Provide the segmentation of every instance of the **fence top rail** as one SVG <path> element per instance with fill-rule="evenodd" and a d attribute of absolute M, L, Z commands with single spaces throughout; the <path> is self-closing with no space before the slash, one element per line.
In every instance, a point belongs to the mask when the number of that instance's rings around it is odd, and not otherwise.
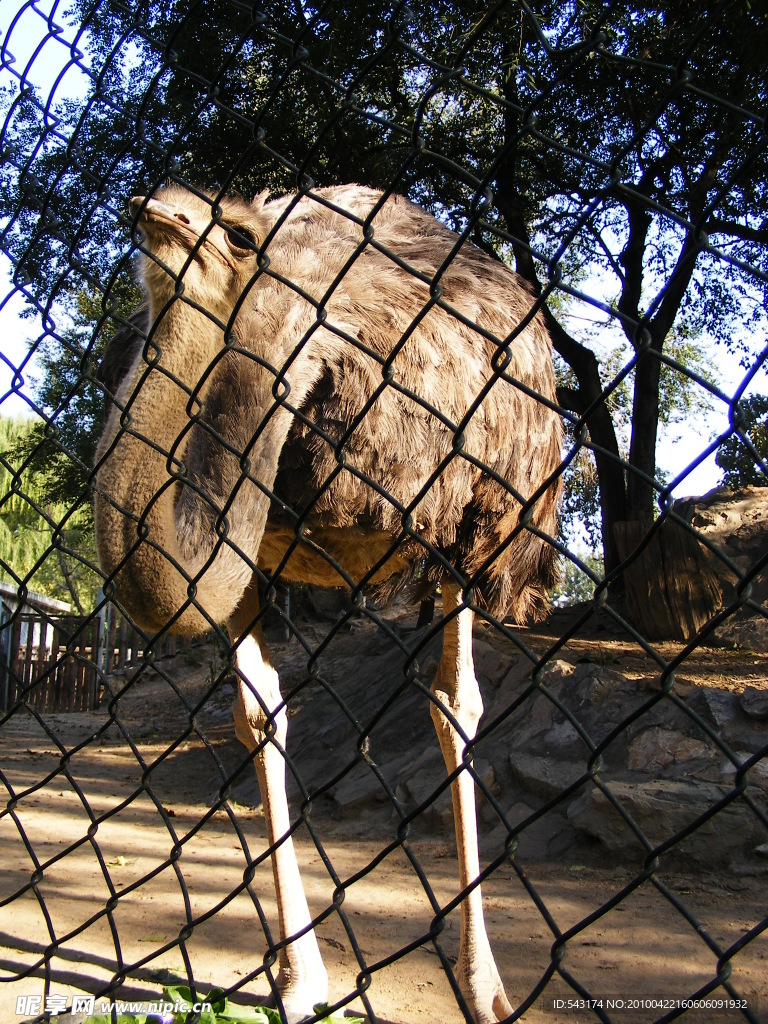
<path fill-rule="evenodd" d="M 5 607 L 12 612 L 20 607 L 29 608 L 31 614 L 38 609 L 45 613 L 56 613 L 64 615 L 72 614 L 74 608 L 70 603 L 58 600 L 33 591 L 27 591 L 26 596 L 22 599 L 17 586 L 0 581 L 0 599 Z"/>

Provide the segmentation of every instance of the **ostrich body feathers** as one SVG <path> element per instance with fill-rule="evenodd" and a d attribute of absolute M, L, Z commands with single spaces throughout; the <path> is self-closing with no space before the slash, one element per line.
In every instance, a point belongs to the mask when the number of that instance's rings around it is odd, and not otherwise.
<path fill-rule="evenodd" d="M 171 347 L 203 352 L 196 335 L 208 332 L 209 359 L 190 357 L 183 418 L 179 399 L 162 445 L 184 464 L 184 476 L 173 484 L 173 523 L 163 527 L 177 536 L 180 560 L 194 572 L 215 556 L 214 543 L 223 510 L 230 526 L 226 545 L 286 580 L 336 587 L 366 579 L 378 596 L 388 596 L 409 583 L 416 567 L 423 580 L 438 582 L 451 566 L 473 583 L 476 599 L 498 618 L 508 614 L 519 620 L 541 612 L 554 577 L 554 551 L 546 540 L 520 524 L 521 505 L 538 493 L 525 521 L 549 537 L 555 534 L 562 443 L 549 336 L 528 287 L 516 274 L 457 236 L 426 212 L 404 199 L 352 185 L 318 190 L 307 196 L 220 202 L 220 222 L 248 232 L 258 246 L 227 301 L 214 294 L 218 264 L 197 278 L 195 253 L 182 267 L 183 295 L 172 294 L 174 275 L 147 256 L 141 270 L 150 303 L 112 341 L 104 365 L 107 387 L 117 396 L 99 454 L 107 460 L 100 482 L 107 495 L 112 490 L 109 463 L 120 452 L 119 413 L 147 373 L 147 354 L 154 343 L 161 349 L 161 368 Z M 115 552 L 114 515 L 100 532 L 100 546 L 108 568 L 124 560 L 134 521 Z M 169 188 L 157 198 L 211 221 L 211 201 Z M 198 420 L 190 425 L 188 404 L 202 403 Z M 169 474 L 158 469 L 154 485 L 168 488 Z M 138 568 L 125 587 L 142 586 Z M 182 359 L 168 370 L 183 377 Z M 238 572 L 230 571 L 231 586 L 240 586 Z"/>

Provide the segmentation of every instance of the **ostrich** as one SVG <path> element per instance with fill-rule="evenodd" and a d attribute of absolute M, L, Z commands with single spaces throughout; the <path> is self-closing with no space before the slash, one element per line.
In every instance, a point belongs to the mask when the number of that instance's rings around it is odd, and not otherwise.
<path fill-rule="evenodd" d="M 142 339 L 120 357 L 117 388 L 97 453 L 96 524 L 100 562 L 126 610 L 144 629 L 194 633 L 225 623 L 235 652 L 239 685 L 234 710 L 237 736 L 252 752 L 261 791 L 277 896 L 281 948 L 276 985 L 286 1020 L 300 1020 L 327 998 L 327 975 L 319 952 L 291 838 L 285 779 L 286 711 L 259 624 L 258 569 L 319 586 L 365 585 L 391 595 L 419 572 L 443 590 L 444 650 L 432 685 L 431 714 L 452 786 L 460 885 L 469 888 L 479 875 L 474 781 L 460 766 L 484 710 L 472 661 L 473 606 L 520 621 L 543 612 L 555 556 L 546 538 L 555 532 L 561 446 L 549 336 L 524 281 L 410 202 L 351 184 L 271 200 L 264 193 L 249 203 L 170 187 L 130 204 L 143 240 L 139 271 L 146 295 Z M 512 1012 L 487 939 L 479 884 L 462 901 L 457 981 L 477 1024 L 501 1020 Z"/>

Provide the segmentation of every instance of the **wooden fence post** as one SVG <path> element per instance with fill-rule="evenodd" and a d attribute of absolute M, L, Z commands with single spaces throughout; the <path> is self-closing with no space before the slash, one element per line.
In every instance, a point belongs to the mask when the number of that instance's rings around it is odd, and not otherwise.
<path fill-rule="evenodd" d="M 11 620 L 10 610 L 4 603 L 0 602 L 0 709 L 6 709 L 10 708 L 11 670 L 13 639 L 13 631 L 15 623 Z"/>
<path fill-rule="evenodd" d="M 95 622 L 96 628 L 96 636 L 94 642 L 92 659 L 95 666 L 104 673 L 106 669 L 105 663 L 106 639 L 105 633 L 106 629 L 106 614 L 107 606 L 104 602 L 104 594 L 102 588 L 98 588 L 96 598 L 96 603 L 99 610 L 96 616 Z"/>

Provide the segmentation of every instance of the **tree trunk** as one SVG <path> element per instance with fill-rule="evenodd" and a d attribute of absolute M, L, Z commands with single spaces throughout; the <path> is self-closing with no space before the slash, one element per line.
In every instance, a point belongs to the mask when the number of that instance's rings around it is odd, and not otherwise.
<path fill-rule="evenodd" d="M 558 390 L 558 397 L 566 407 L 584 417 L 591 441 L 596 447 L 593 453 L 597 470 L 601 513 L 601 532 L 603 547 L 605 574 L 610 574 L 621 562 L 615 538 L 615 524 L 628 518 L 627 507 L 625 473 L 610 412 L 601 396 L 602 388 L 596 355 L 572 338 L 559 324 L 547 309 L 546 319 L 556 349 L 573 371 L 579 383 L 578 392 L 569 394 L 570 400 L 566 402 L 564 392 Z M 623 590 L 623 579 L 616 580 L 615 589 L 619 592 Z"/>
<path fill-rule="evenodd" d="M 659 415 L 661 361 L 657 358 L 655 345 L 643 355 L 636 366 L 632 420 L 632 427 L 627 488 L 627 503 L 628 519 L 650 525 L 654 519 L 655 490 L 653 483 L 656 471 L 656 450 Z"/>
<path fill-rule="evenodd" d="M 615 524 L 628 518 L 625 473 L 610 412 L 601 398 L 602 388 L 597 359 L 593 352 L 570 336 L 545 305 L 544 314 L 556 350 L 574 372 L 579 385 L 578 392 L 571 392 L 572 401 L 563 402 L 563 392 L 558 390 L 558 399 L 566 408 L 584 417 L 591 442 L 595 445 L 594 455 L 598 480 L 601 515 L 601 532 L 605 574 L 610 574 L 620 563 L 615 534 Z M 529 245 L 530 239 L 526 217 L 526 203 L 517 183 L 517 135 L 519 128 L 519 117 L 511 106 L 505 109 L 504 139 L 505 146 L 496 177 L 496 204 L 510 234 L 518 241 L 513 245 L 517 273 L 530 283 L 538 295 L 542 291 Z M 505 55 L 505 65 L 508 69 L 503 84 L 503 94 L 510 104 L 519 104 L 515 73 L 516 55 L 511 43 Z M 624 581 L 619 577 L 612 588 L 616 596 L 623 592 Z"/>
<path fill-rule="evenodd" d="M 713 569 L 708 552 L 690 532 L 673 521 L 665 521 L 625 571 L 627 612 L 631 621 L 647 640 L 688 640 L 722 607 L 723 593 L 717 572 Z M 648 527 L 643 523 L 631 521 L 616 524 L 616 537 L 622 558 L 630 557 L 646 537 Z"/>

